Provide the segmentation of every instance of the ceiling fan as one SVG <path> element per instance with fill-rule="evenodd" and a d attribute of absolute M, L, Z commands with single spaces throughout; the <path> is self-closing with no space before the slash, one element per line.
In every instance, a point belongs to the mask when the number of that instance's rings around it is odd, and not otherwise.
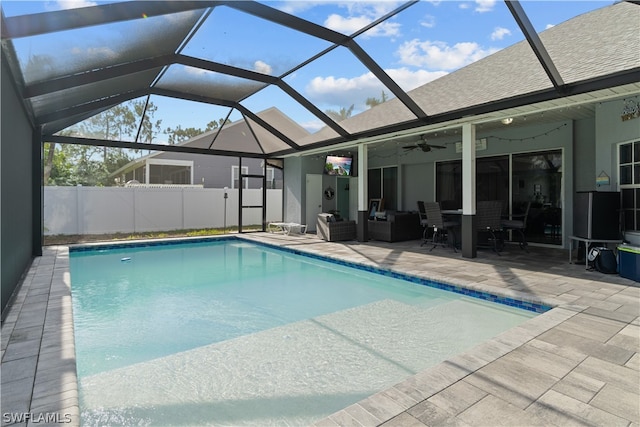
<path fill-rule="evenodd" d="M 408 151 L 416 149 L 420 149 L 424 152 L 429 152 L 433 150 L 431 149 L 445 149 L 446 147 L 442 145 L 436 145 L 427 143 L 426 139 L 423 135 L 420 140 L 422 141 L 411 145 L 401 147 L 407 151 Z"/>

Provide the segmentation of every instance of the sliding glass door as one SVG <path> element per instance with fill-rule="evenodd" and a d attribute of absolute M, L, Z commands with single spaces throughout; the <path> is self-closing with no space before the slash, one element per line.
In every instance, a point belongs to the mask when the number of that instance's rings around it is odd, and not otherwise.
<path fill-rule="evenodd" d="M 524 214 L 528 204 L 530 208 L 525 233 L 529 242 L 556 244 L 562 244 L 562 150 L 548 151 L 476 158 L 476 201 L 499 200 L 503 202 L 503 215 L 516 214 Z M 462 207 L 462 160 L 436 162 L 436 200 L 440 202 L 444 209 L 458 209 Z M 509 189 L 511 184 L 512 193 L 510 198 Z"/>
<path fill-rule="evenodd" d="M 476 159 L 476 195 L 477 201 L 503 200 L 504 213 L 508 213 L 509 193 L 509 156 L 496 156 Z M 436 163 L 436 200 L 440 202 L 444 209 L 458 209 L 462 207 L 462 160 L 442 162 Z"/>
<path fill-rule="evenodd" d="M 562 244 L 562 150 L 555 150 L 541 152 L 512 155 L 512 170 L 513 182 L 512 187 L 513 213 L 524 213 L 527 204 L 530 204 L 529 213 L 527 219 L 526 235 L 529 242 L 557 244 Z"/>

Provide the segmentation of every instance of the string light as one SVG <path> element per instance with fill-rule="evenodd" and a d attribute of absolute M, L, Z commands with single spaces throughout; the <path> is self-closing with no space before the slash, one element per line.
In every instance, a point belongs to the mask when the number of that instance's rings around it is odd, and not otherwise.
<path fill-rule="evenodd" d="M 517 142 L 523 142 L 529 140 L 534 140 L 540 137 L 547 136 L 552 133 L 557 131 L 568 125 L 565 123 L 555 128 L 539 134 L 523 138 L 505 138 L 492 135 L 486 136 L 486 138 L 490 138 L 495 139 L 500 141 Z"/>

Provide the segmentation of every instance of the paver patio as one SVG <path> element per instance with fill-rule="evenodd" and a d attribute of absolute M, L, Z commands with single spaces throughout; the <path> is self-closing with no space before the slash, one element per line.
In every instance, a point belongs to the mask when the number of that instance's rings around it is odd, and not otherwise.
<path fill-rule="evenodd" d="M 476 259 L 465 259 L 449 250 L 438 248 L 431 252 L 416 241 L 395 243 L 367 242 L 326 243 L 312 235 L 279 235 L 255 232 L 241 237 L 332 257 L 404 272 L 507 296 L 548 304 L 556 307 L 476 347 L 317 422 L 315 426 L 423 426 L 458 425 L 463 426 L 596 425 L 640 426 L 640 288 L 636 282 L 616 276 L 585 271 L 584 265 L 568 264 L 566 249 L 531 248 L 530 254 L 509 245 L 501 257 L 490 251 L 479 250 Z M 10 419 L 4 414 L 47 414 L 49 422 L 33 422 L 29 425 L 80 424 L 73 330 L 68 254 L 67 247 L 46 247 L 43 256 L 35 259 L 2 322 L 2 425 L 28 425 Z"/>

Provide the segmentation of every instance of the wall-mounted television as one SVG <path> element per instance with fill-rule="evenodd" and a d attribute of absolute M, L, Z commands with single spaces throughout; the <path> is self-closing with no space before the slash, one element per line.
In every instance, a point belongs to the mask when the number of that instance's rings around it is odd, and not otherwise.
<path fill-rule="evenodd" d="M 352 169 L 353 157 L 349 156 L 344 156 L 326 155 L 325 161 L 324 174 L 330 175 L 343 176 L 352 176 Z"/>

